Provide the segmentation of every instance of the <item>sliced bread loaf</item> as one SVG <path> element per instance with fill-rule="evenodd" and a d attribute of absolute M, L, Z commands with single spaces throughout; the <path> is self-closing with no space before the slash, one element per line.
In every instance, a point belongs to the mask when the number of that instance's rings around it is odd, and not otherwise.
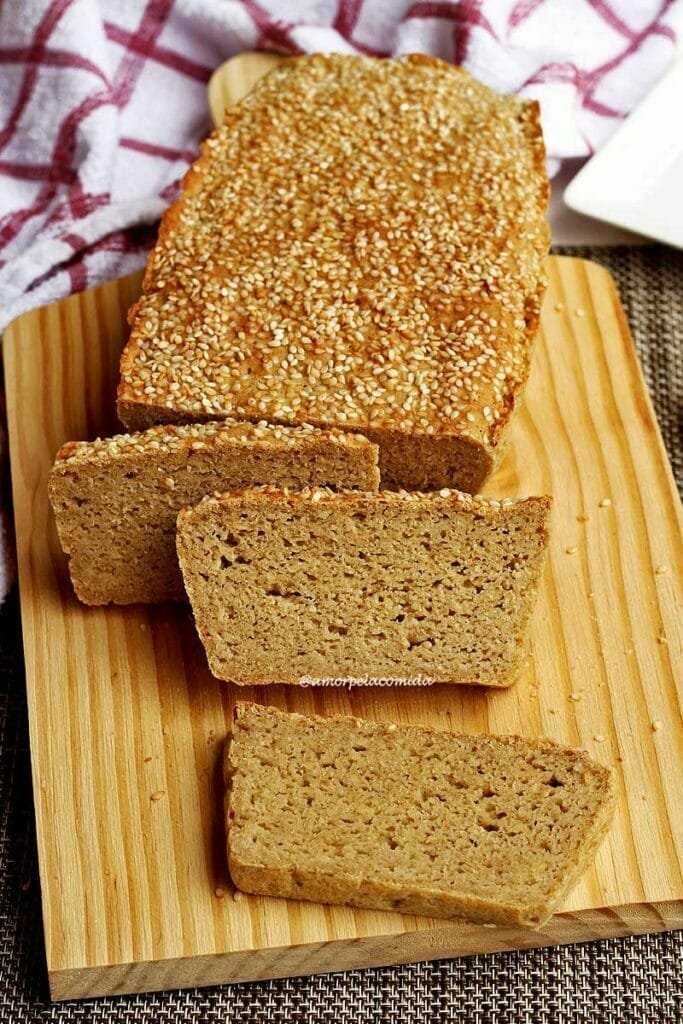
<path fill-rule="evenodd" d="M 583 752 L 550 742 L 509 736 L 466 736 L 344 718 L 312 718 L 239 702 L 225 756 L 226 810 L 229 869 L 236 887 L 253 893 L 443 917 L 456 916 L 503 925 L 542 926 L 590 863 L 613 815 L 615 791 L 611 770 L 595 762 Z"/>
<path fill-rule="evenodd" d="M 69 556 L 70 575 L 78 597 L 87 604 L 150 602 L 185 598 L 175 550 L 175 528 L 178 511 L 217 490 L 267 483 L 296 487 L 317 483 L 348 488 L 372 489 L 378 487 L 377 447 L 361 436 L 306 427 L 292 428 L 228 421 L 218 424 L 157 427 L 142 433 L 86 442 L 71 442 L 59 450 L 50 480 L 49 491 L 62 547 Z"/>
<path fill-rule="evenodd" d="M 473 683 L 496 686 L 510 685 L 518 671 L 524 649 L 524 634 L 535 598 L 548 538 L 549 497 L 497 502 L 445 490 L 435 494 L 333 492 L 327 489 L 308 489 L 298 494 L 275 488 L 262 488 L 207 498 L 195 508 L 183 510 L 178 519 L 178 556 L 197 625 L 214 676 L 239 683 L 306 682 L 328 678 L 356 680 L 379 679 Z"/>

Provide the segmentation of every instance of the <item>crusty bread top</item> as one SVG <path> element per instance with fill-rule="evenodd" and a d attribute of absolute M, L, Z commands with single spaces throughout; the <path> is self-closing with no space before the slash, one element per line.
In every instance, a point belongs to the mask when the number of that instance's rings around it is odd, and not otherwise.
<path fill-rule="evenodd" d="M 185 449 L 201 449 L 209 443 L 222 442 L 244 445 L 260 444 L 282 448 L 296 447 L 302 438 L 326 440 L 349 447 L 375 447 L 364 436 L 337 430 L 321 430 L 307 424 L 296 426 L 279 426 L 262 421 L 257 423 L 233 420 L 211 423 L 159 426 L 140 432 L 96 439 L 92 441 L 66 442 L 57 452 L 55 469 L 59 470 L 62 463 L 70 465 L 89 463 L 99 460 L 127 456 L 133 453 L 143 455 L 149 452 L 168 453 Z"/>
<path fill-rule="evenodd" d="M 225 493 L 218 492 L 206 496 L 196 506 L 182 510 L 179 517 L 179 523 L 191 521 L 195 517 L 202 518 L 207 511 L 237 502 L 264 503 L 285 501 L 294 506 L 311 506 L 328 501 L 347 510 L 349 505 L 364 505 L 369 503 L 386 506 L 409 503 L 440 503 L 445 508 L 453 508 L 458 511 L 476 513 L 480 515 L 495 514 L 502 509 L 523 509 L 529 512 L 533 509 L 547 513 L 552 505 L 552 496 L 534 496 L 518 499 L 505 498 L 500 500 L 444 488 L 437 492 L 388 491 L 368 492 L 348 489 L 335 491 L 327 487 L 306 487 L 299 491 L 269 485 L 256 487 L 242 488 Z"/>
<path fill-rule="evenodd" d="M 316 55 L 294 59 L 264 77 L 203 145 L 201 157 L 188 172 L 181 197 L 166 214 L 145 277 L 144 294 L 131 312 L 132 336 L 122 358 L 118 409 L 133 422 L 135 408 L 170 409 L 181 419 L 238 417 L 426 434 L 466 436 L 485 446 L 494 445 L 525 379 L 544 283 L 542 265 L 549 239 L 545 215 L 548 191 L 537 105 L 494 93 L 461 70 L 421 55 L 391 61 L 343 55 Z"/>

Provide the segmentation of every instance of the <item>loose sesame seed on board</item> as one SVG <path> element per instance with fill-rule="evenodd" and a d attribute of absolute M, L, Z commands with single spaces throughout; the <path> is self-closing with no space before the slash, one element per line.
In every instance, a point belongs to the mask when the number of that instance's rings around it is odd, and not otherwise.
<path fill-rule="evenodd" d="M 134 313 L 131 340 L 123 361 L 121 403 L 160 407 L 202 418 L 230 415 L 285 423 L 307 421 L 360 430 L 389 429 L 429 434 L 457 434 L 493 445 L 526 378 L 544 283 L 542 264 L 548 245 L 543 148 L 534 107 L 515 98 L 498 96 L 463 72 L 436 61 L 386 61 L 337 55 L 300 58 L 269 74 L 226 118 L 225 124 L 204 145 L 202 158 L 189 173 L 183 195 L 167 216 L 148 269 L 146 290 Z"/>

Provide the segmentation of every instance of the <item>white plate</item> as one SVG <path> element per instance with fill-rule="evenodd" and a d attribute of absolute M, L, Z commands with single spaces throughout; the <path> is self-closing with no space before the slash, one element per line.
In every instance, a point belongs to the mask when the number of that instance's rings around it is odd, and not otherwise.
<path fill-rule="evenodd" d="M 604 146 L 575 177 L 564 192 L 564 200 L 567 206 L 579 212 L 659 240 L 683 249 L 683 57 L 671 68 Z"/>

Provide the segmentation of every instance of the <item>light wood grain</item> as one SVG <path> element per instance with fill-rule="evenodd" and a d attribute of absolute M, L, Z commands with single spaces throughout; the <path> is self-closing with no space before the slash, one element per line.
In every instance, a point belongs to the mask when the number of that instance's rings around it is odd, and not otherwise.
<path fill-rule="evenodd" d="M 237 689 L 211 679 L 187 610 L 173 606 L 87 609 L 74 599 L 47 502 L 46 477 L 60 442 L 114 431 L 114 392 L 126 310 L 140 288 L 137 275 L 23 316 L 6 331 L 4 347 L 34 786 L 47 959 L 53 996 L 62 998 L 279 976 L 670 929 L 683 926 L 683 790 L 679 779 L 683 754 L 681 598 L 683 591 L 680 505 L 614 285 L 603 268 L 578 260 L 555 258 L 549 260 L 550 286 L 526 401 L 516 418 L 506 459 L 487 490 L 495 496 L 550 492 L 556 497 L 550 558 L 532 628 L 531 656 L 521 680 L 510 690 L 487 693 L 468 687 L 303 690 L 283 687 L 241 689 L 238 696 L 302 711 L 343 712 L 471 732 L 515 732 L 577 744 L 617 769 L 621 795 L 614 825 L 596 860 L 555 918 L 539 933 L 244 896 L 234 901 L 225 861 L 219 759 Z"/>
<path fill-rule="evenodd" d="M 225 109 L 235 103 L 245 95 L 262 76 L 288 59 L 279 54 L 264 52 L 252 52 L 241 54 L 223 63 L 214 73 L 209 81 L 208 92 L 209 107 L 215 124 L 221 123 Z"/>

